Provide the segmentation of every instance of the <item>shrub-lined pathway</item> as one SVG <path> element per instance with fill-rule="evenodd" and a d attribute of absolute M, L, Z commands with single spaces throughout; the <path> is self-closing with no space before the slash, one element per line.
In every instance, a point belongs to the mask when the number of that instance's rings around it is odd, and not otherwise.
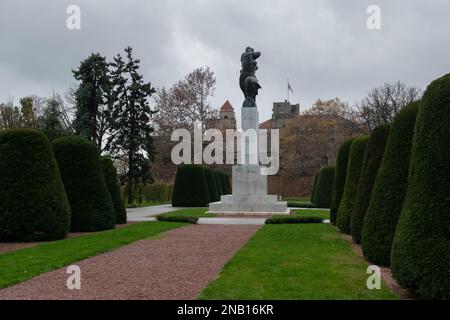
<path fill-rule="evenodd" d="M 154 238 L 139 241 L 110 252 L 74 263 L 81 268 L 81 290 L 68 290 L 66 286 L 68 275 L 65 268 L 46 273 L 14 286 L 0 290 L 0 299 L 195 299 L 207 284 L 216 278 L 222 267 L 249 238 L 258 230 L 258 226 L 194 225 L 168 231 Z"/>

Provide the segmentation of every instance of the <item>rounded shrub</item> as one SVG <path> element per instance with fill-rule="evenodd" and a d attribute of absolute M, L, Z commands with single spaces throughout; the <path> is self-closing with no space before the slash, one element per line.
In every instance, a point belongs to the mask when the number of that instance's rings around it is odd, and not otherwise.
<path fill-rule="evenodd" d="M 347 140 L 343 143 L 339 149 L 337 157 L 336 162 L 335 174 L 333 182 L 333 191 L 331 199 L 330 208 L 330 221 L 332 224 L 336 224 L 336 220 L 337 214 L 341 201 L 344 190 L 347 173 L 348 160 L 349 156 L 350 148 L 353 141 L 353 138 Z"/>
<path fill-rule="evenodd" d="M 355 243 L 360 244 L 363 225 L 365 215 L 370 202 L 372 190 L 384 152 L 390 129 L 390 125 L 383 125 L 375 128 L 368 139 L 363 162 L 356 197 L 351 216 L 351 231 L 352 237 Z"/>
<path fill-rule="evenodd" d="M 213 170 L 212 170 L 208 168 L 204 168 L 205 172 L 205 177 L 207 182 L 209 194 L 210 197 L 209 202 L 215 202 L 219 200 L 220 198 L 218 191 L 217 186 L 216 178 L 214 173 Z"/>
<path fill-rule="evenodd" d="M 330 166 L 328 167 L 324 167 L 320 170 L 317 182 L 317 187 L 315 198 L 315 203 L 318 208 L 329 208 L 330 204 L 333 187 L 334 176 L 335 172 L 335 166 Z"/>
<path fill-rule="evenodd" d="M 391 128 L 385 151 L 375 182 L 372 192 L 370 203 L 365 217 L 362 232 L 362 249 L 365 257 L 370 261 L 379 265 L 388 266 L 390 263 L 390 256 L 392 243 L 395 231 L 404 200 L 407 186 L 409 163 L 415 124 L 419 102 L 415 102 L 403 108 L 395 118 L 391 125 Z"/>
<path fill-rule="evenodd" d="M 349 156 L 346 181 L 342 198 L 338 211 L 336 222 L 337 227 L 344 233 L 349 234 L 351 233 L 351 216 L 353 207 L 356 197 L 362 166 L 366 146 L 368 139 L 367 135 L 354 138 L 351 146 Z"/>
<path fill-rule="evenodd" d="M 315 176 L 313 185 L 312 189 L 311 198 L 311 203 L 315 204 L 316 202 L 316 197 L 315 199 L 317 187 L 317 183 L 320 171 L 318 172 L 317 172 Z"/>
<path fill-rule="evenodd" d="M 71 208 L 71 231 L 96 231 L 110 229 L 114 228 L 115 222 L 115 212 L 112 203 L 111 197 L 108 190 L 99 161 L 99 155 L 94 144 L 87 140 L 77 136 L 68 136 L 53 140 L 52 145 Z"/>
<path fill-rule="evenodd" d="M 200 207 L 208 205 L 210 198 L 204 167 L 197 165 L 181 165 L 177 170 L 175 182 L 172 197 L 172 205 L 175 207 Z"/>
<path fill-rule="evenodd" d="M 407 191 L 394 238 L 391 255 L 391 267 L 394 275 L 401 285 L 410 288 L 416 289 L 419 294 L 428 299 L 450 299 L 450 160 L 450 73 L 430 83 L 427 88 L 420 104 L 416 122 L 410 161 L 409 177 Z"/>
<path fill-rule="evenodd" d="M 127 213 L 125 208 L 124 203 L 121 197 L 120 187 L 117 174 L 117 170 L 114 166 L 113 161 L 108 157 L 102 156 L 104 157 L 100 157 L 100 163 L 105 181 L 107 187 L 111 197 L 111 199 L 115 213 L 115 224 L 123 224 L 127 223 Z"/>
<path fill-rule="evenodd" d="M 43 241 L 61 239 L 65 237 L 70 227 L 70 208 L 69 204 L 51 146 L 46 136 L 41 132 L 31 129 L 10 129 L 0 131 L 0 241 Z"/>

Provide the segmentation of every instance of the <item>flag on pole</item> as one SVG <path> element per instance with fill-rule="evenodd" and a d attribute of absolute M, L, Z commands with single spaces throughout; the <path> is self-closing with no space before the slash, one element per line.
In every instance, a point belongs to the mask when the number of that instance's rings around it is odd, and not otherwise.
<path fill-rule="evenodd" d="M 294 94 L 292 87 L 291 88 L 289 81 L 288 84 L 288 91 L 290 91 Z"/>

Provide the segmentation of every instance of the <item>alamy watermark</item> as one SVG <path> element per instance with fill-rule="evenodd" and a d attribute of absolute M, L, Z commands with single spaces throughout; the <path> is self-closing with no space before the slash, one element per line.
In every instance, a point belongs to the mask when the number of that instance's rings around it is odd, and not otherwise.
<path fill-rule="evenodd" d="M 194 125 L 193 138 L 189 130 L 180 128 L 173 131 L 171 137 L 171 141 L 178 142 L 173 148 L 171 154 L 171 160 L 175 165 L 186 164 L 243 164 L 261 165 L 261 175 L 276 175 L 279 169 L 279 129 L 257 129 L 239 130 L 229 129 L 225 130 L 225 138 L 221 130 L 215 129 L 208 129 L 203 131 L 201 121 L 196 121 Z M 269 153 L 268 141 L 270 135 L 270 151 Z"/>
<path fill-rule="evenodd" d="M 380 290 L 381 288 L 381 270 L 379 266 L 374 265 L 370 265 L 367 269 L 367 273 L 370 274 L 366 282 L 367 287 L 370 291 L 375 289 Z"/>
<path fill-rule="evenodd" d="M 381 9 L 379 6 L 375 5 L 371 5 L 367 7 L 366 13 L 369 15 L 366 22 L 366 25 L 369 30 L 381 30 L 382 25 L 381 24 Z"/>
<path fill-rule="evenodd" d="M 79 6 L 77 5 L 69 5 L 66 10 L 66 13 L 69 15 L 66 20 L 66 25 L 67 29 L 72 30 L 80 30 L 81 28 L 81 10 Z"/>
<path fill-rule="evenodd" d="M 69 265 L 66 270 L 66 274 L 70 274 L 71 275 L 67 278 L 66 285 L 69 290 L 80 290 L 81 288 L 81 270 L 79 266 L 75 265 Z"/>

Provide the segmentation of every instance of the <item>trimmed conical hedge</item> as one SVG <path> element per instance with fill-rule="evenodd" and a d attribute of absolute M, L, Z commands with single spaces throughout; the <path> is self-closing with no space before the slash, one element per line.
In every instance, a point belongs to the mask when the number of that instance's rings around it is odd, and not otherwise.
<path fill-rule="evenodd" d="M 220 197 L 224 194 L 222 186 L 221 178 L 220 177 L 219 172 L 215 171 L 213 171 L 213 175 L 216 183 L 216 187 L 218 194 L 218 200 L 220 200 Z"/>
<path fill-rule="evenodd" d="M 172 199 L 172 205 L 175 207 L 198 207 L 207 206 L 210 199 L 208 187 L 205 175 L 205 171 L 203 167 L 199 165 L 181 165 L 177 170 Z"/>
<path fill-rule="evenodd" d="M 337 227 L 344 233 L 349 234 L 351 233 L 351 216 L 354 203 L 355 203 L 362 166 L 366 145 L 368 140 L 368 136 L 361 136 L 354 138 L 350 149 L 346 181 L 342 198 L 338 211 L 336 223 Z"/>
<path fill-rule="evenodd" d="M 336 220 L 337 214 L 341 201 L 344 190 L 347 173 L 348 160 L 351 146 L 353 138 L 347 140 L 343 143 L 339 149 L 336 161 L 336 165 L 333 186 L 333 191 L 331 199 L 330 210 L 330 221 L 332 224 L 336 224 Z"/>
<path fill-rule="evenodd" d="M 370 203 L 364 221 L 362 233 L 362 249 L 365 257 L 370 261 L 377 264 L 387 266 L 390 264 L 390 256 L 392 243 L 395 231 L 406 193 L 410 156 L 415 124 L 419 103 L 415 102 L 405 107 L 401 110 L 392 123 L 386 148 L 372 192 Z"/>
<path fill-rule="evenodd" d="M 315 204 L 316 200 L 316 197 L 317 183 L 320 171 L 318 172 L 317 172 L 315 176 L 313 185 L 312 189 L 311 198 L 311 203 Z"/>
<path fill-rule="evenodd" d="M 358 189 L 354 205 L 352 210 L 351 221 L 351 234 L 354 242 L 358 244 L 361 243 L 361 236 L 364 219 L 370 200 L 373 187 L 378 171 L 384 152 L 390 129 L 389 125 L 375 127 L 368 140 L 362 166 L 360 180 L 359 179 Z"/>
<path fill-rule="evenodd" d="M 425 92 L 420 105 L 416 122 L 410 164 L 408 186 L 405 200 L 401 213 L 395 235 L 391 255 L 391 267 L 394 275 L 401 285 L 410 288 L 416 289 L 419 294 L 428 299 L 450 299 L 450 160 L 450 73 L 430 83 Z"/>
<path fill-rule="evenodd" d="M 222 189 L 224 194 L 231 194 L 232 192 L 232 190 L 229 176 L 226 174 L 222 172 L 219 172 L 220 178 L 221 176 Z"/>
<path fill-rule="evenodd" d="M 31 129 L 9 129 L 0 132 L 0 241 L 43 241 L 60 239 L 65 237 L 70 227 L 70 208 L 51 146 L 46 136 L 41 132 Z"/>
<path fill-rule="evenodd" d="M 214 202 L 219 201 L 220 197 L 219 192 L 217 188 L 217 184 L 215 174 L 212 170 L 208 168 L 204 168 L 205 172 L 205 176 L 207 183 L 210 197 L 209 202 Z"/>
<path fill-rule="evenodd" d="M 112 203 L 111 197 L 108 190 L 99 161 L 99 155 L 94 144 L 87 140 L 77 136 L 68 136 L 53 140 L 52 145 L 71 208 L 71 231 L 96 231 L 110 229 L 114 228 L 115 222 L 115 212 Z"/>
<path fill-rule="evenodd" d="M 315 198 L 315 203 L 318 208 L 329 208 L 330 206 L 331 198 L 333 187 L 335 168 L 334 166 L 327 166 L 329 167 L 324 167 L 320 170 L 317 182 L 317 187 Z"/>
<path fill-rule="evenodd" d="M 102 156 L 100 159 L 100 164 L 102 168 L 105 181 L 107 187 L 110 194 L 115 213 L 115 224 L 127 224 L 127 213 L 121 196 L 120 187 L 117 174 L 117 170 L 114 166 L 113 161 L 109 157 Z"/>

